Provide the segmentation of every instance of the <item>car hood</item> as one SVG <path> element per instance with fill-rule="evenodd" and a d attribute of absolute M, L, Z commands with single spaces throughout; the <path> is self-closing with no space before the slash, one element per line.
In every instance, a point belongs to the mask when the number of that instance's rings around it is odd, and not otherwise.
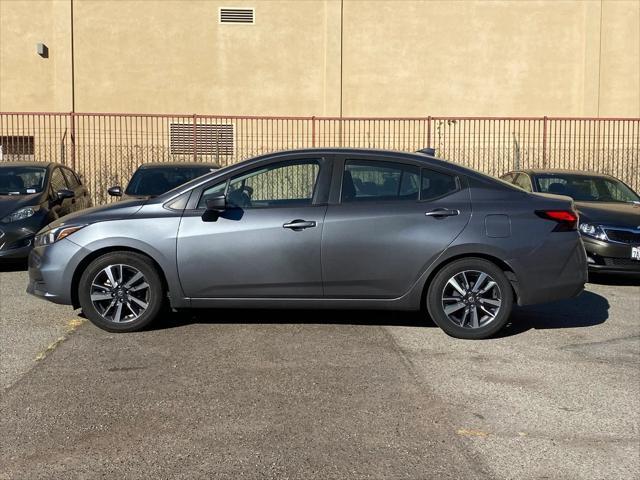
<path fill-rule="evenodd" d="M 18 209 L 23 207 L 40 205 L 42 201 L 41 197 L 42 193 L 26 195 L 0 195 L 0 220 Z"/>
<path fill-rule="evenodd" d="M 109 220 L 116 220 L 128 218 L 132 216 L 139 211 L 142 206 L 146 203 L 147 199 L 137 199 L 133 200 L 125 200 L 107 205 L 94 207 L 69 214 L 49 224 L 47 228 L 53 228 L 65 225 L 89 224 Z"/>
<path fill-rule="evenodd" d="M 575 202 L 575 205 L 580 215 L 581 222 L 587 222 L 598 223 L 606 225 L 612 225 L 630 228 L 638 228 L 640 225 L 640 205 L 628 203 L 606 202 L 607 203 L 585 202 Z"/>

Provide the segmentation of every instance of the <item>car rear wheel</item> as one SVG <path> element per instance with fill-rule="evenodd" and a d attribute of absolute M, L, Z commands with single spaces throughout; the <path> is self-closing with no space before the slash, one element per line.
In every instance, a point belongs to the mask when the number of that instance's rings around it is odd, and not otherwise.
<path fill-rule="evenodd" d="M 513 299 L 512 287 L 504 272 L 496 265 L 486 260 L 477 258 L 468 258 L 452 262 L 436 274 L 429 288 L 426 301 L 429 313 L 436 324 L 451 336 L 464 339 L 483 339 L 491 336 L 504 327 L 508 320 L 512 309 Z"/>
<path fill-rule="evenodd" d="M 127 332 L 138 331 L 151 323 L 158 315 L 162 309 L 164 301 L 164 290 L 161 278 L 151 260 L 143 255 L 131 252 L 112 252 L 101 256 L 91 262 L 82 274 L 79 284 L 78 298 L 82 309 L 87 318 L 98 327 L 111 332 Z"/>

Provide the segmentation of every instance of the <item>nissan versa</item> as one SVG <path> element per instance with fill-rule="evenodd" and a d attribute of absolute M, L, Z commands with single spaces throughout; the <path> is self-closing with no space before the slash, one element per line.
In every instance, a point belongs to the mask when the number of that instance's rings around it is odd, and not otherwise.
<path fill-rule="evenodd" d="M 55 222 L 39 233 L 29 260 L 29 292 L 51 301 L 80 307 L 93 324 L 112 332 L 138 331 L 157 318 L 166 301 L 173 309 L 212 307 L 268 307 L 419 310 L 425 306 L 434 321 L 449 335 L 476 340 L 493 335 L 507 323 L 514 302 L 525 305 L 572 297 L 582 292 L 587 275 L 585 252 L 577 228 L 577 216 L 569 198 L 526 192 L 502 181 L 425 154 L 369 150 L 326 149 L 281 152 L 262 156 L 210 173 L 155 198 L 124 201 L 74 214 Z"/>
<path fill-rule="evenodd" d="M 589 269 L 594 272 L 640 273 L 640 197 L 628 186 L 612 176 L 594 173 L 568 170 L 527 170 L 507 173 L 501 178 L 528 191 L 549 193 L 568 196 L 573 199 L 580 218 L 579 228 L 586 250 Z"/>

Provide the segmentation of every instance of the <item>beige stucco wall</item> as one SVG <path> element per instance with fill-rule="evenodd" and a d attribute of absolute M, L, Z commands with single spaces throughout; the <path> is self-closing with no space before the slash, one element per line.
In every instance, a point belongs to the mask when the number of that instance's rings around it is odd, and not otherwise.
<path fill-rule="evenodd" d="M 75 111 L 249 114 L 262 115 L 340 115 L 350 116 L 501 115 L 640 116 L 640 0 L 572 1 L 489 1 L 347 0 L 277 0 L 192 1 L 168 0 L 74 0 Z M 71 111 L 71 0 L 0 0 L 0 111 Z M 247 6 L 256 8 L 256 25 L 220 25 L 217 18 L 219 6 Z M 50 47 L 50 58 L 42 59 L 34 51 L 39 41 Z"/>

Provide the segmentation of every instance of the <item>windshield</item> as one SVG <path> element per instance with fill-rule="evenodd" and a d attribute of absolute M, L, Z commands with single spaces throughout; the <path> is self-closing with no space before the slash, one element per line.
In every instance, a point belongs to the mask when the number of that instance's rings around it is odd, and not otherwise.
<path fill-rule="evenodd" d="M 125 192 L 126 195 L 137 196 L 155 196 L 160 195 L 189 181 L 214 170 L 212 167 L 206 166 L 198 167 L 166 167 L 140 168 L 134 174 Z"/>
<path fill-rule="evenodd" d="M 543 174 L 535 177 L 538 192 L 571 196 L 575 201 L 594 202 L 619 202 L 623 203 L 636 202 L 640 201 L 640 197 L 632 190 L 619 180 L 605 177 L 563 174 Z"/>
<path fill-rule="evenodd" d="M 41 167 L 28 167 L 0 166 L 0 195 L 27 195 L 39 193 L 43 191 L 45 185 L 46 169 Z"/>

